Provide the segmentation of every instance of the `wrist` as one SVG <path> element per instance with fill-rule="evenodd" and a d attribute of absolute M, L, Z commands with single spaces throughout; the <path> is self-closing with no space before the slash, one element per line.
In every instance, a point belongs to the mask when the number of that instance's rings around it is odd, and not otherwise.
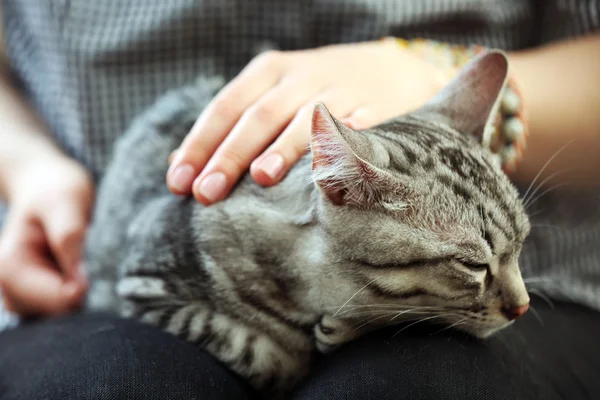
<path fill-rule="evenodd" d="M 57 148 L 52 143 L 30 143 L 28 147 L 22 151 L 14 151 L 11 155 L 0 162 L 0 194 L 9 203 L 13 202 L 15 198 L 18 198 L 22 192 L 28 191 L 30 186 L 36 184 L 35 180 L 39 180 L 51 174 L 59 167 L 73 162 Z"/>
<path fill-rule="evenodd" d="M 383 39 L 383 42 L 393 47 L 396 51 L 400 48 L 417 59 L 432 67 L 428 72 L 431 87 L 432 95 L 434 95 L 451 81 L 458 72 L 462 64 L 469 60 L 460 54 L 450 54 L 450 51 L 440 52 L 441 45 L 436 42 L 429 41 L 423 39 L 407 40 L 399 38 L 388 37 Z"/>
<path fill-rule="evenodd" d="M 495 154 L 506 173 L 513 173 L 523 157 L 528 136 L 528 122 L 523 103 L 523 97 L 511 69 L 499 100 L 499 106 L 494 115 L 481 140 L 481 144 Z M 482 46 L 476 45 L 466 46 L 454 45 L 423 39 L 407 40 L 396 38 L 386 38 L 385 40 L 393 43 L 404 50 L 412 53 L 427 63 L 436 67 L 439 72 L 438 80 L 445 86 L 472 58 L 488 50 Z"/>
<path fill-rule="evenodd" d="M 383 47 L 389 56 L 390 61 L 397 65 L 398 79 L 406 82 L 407 76 L 413 83 L 409 85 L 411 94 L 410 99 L 405 100 L 412 103 L 408 109 L 411 110 L 419 108 L 433 97 L 450 82 L 457 73 L 460 68 L 447 62 L 442 58 L 430 57 L 426 47 L 422 46 L 415 46 L 410 42 L 400 39 L 388 37 L 376 42 L 378 46 Z"/>

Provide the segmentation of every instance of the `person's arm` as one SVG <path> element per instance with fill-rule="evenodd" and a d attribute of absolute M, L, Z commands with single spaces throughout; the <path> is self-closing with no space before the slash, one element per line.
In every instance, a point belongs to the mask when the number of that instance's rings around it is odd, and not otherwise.
<path fill-rule="evenodd" d="M 63 155 L 47 134 L 47 130 L 36 116 L 27 102 L 14 86 L 11 81 L 7 58 L 4 47 L 2 20 L 2 10 L 0 6 L 0 113 L 2 120 L 0 127 L 0 199 L 6 199 L 10 201 L 11 192 L 14 192 L 15 184 L 18 180 L 17 175 L 24 170 L 26 165 L 48 159 L 64 159 Z"/>
<path fill-rule="evenodd" d="M 25 100 L 12 84 L 5 65 L 0 65 L 0 113 L 2 120 L 0 127 L 0 196 L 8 200 L 9 210 L 5 222 L 0 231 L 0 290 L 7 308 L 22 315 L 55 314 L 67 311 L 78 305 L 85 291 L 86 285 L 85 279 L 80 273 L 80 257 L 90 209 L 93 201 L 93 186 L 86 170 L 79 164 L 62 153 L 52 140 L 46 129 Z"/>
<path fill-rule="evenodd" d="M 548 165 L 538 179 L 538 183 L 553 174 L 559 174 L 554 178 L 548 179 L 547 185 L 567 183 L 574 185 L 600 185 L 600 34 L 552 44 L 539 48 L 512 54 L 511 59 L 514 75 L 520 87 L 528 111 L 530 136 L 526 153 L 514 177 L 518 181 L 525 183 L 531 182 L 548 161 L 561 147 L 566 146 Z"/>
<path fill-rule="evenodd" d="M 26 102 L 10 82 L 9 74 L 5 65 L 0 65 L 0 115 L 2 115 L 2 124 L 0 124 L 0 197 L 5 199 L 10 200 L 15 191 L 19 173 L 25 170 L 27 165 L 40 162 L 47 159 L 51 160 L 65 158 L 50 138 L 45 129 Z"/>

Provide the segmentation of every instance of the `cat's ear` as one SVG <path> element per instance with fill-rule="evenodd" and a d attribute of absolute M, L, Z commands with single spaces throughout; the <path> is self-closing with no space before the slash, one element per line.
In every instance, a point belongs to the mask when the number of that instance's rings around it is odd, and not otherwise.
<path fill-rule="evenodd" d="M 369 156 L 372 146 L 367 137 L 353 130 L 334 118 L 323 104 L 317 104 L 314 110 L 312 122 L 311 147 L 313 158 L 313 178 L 321 191 L 330 202 L 336 205 L 359 205 L 366 206 L 374 204 L 393 188 L 394 182 L 389 173 L 378 168 L 369 162 Z"/>
<path fill-rule="evenodd" d="M 445 123 L 462 133 L 475 136 L 480 141 L 487 142 L 490 128 L 500 104 L 500 99 L 508 78 L 508 58 L 502 51 L 493 50 L 477 56 L 464 66 L 454 79 L 423 107 L 415 113 L 439 117 Z"/>

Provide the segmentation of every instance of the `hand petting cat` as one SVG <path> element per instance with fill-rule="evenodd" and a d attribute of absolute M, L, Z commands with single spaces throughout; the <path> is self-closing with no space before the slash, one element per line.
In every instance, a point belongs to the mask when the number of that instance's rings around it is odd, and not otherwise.
<path fill-rule="evenodd" d="M 367 128 L 422 105 L 447 83 L 447 78 L 435 66 L 389 42 L 378 41 L 358 44 L 336 45 L 307 50 L 284 52 L 267 52 L 259 55 L 233 80 L 221 91 L 198 118 L 194 126 L 174 155 L 167 176 L 168 187 L 176 194 L 194 194 L 197 200 L 206 205 L 214 203 L 225 198 L 239 179 L 248 169 L 256 182 L 266 186 L 276 184 L 306 151 L 309 143 L 311 117 L 316 102 L 324 103 L 333 114 L 354 129 Z"/>

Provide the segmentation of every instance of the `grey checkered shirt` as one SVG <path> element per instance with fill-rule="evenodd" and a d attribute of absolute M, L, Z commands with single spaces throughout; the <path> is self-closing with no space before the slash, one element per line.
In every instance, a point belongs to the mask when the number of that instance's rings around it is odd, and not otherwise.
<path fill-rule="evenodd" d="M 386 36 L 421 37 L 462 44 L 476 43 L 508 50 L 520 49 L 597 30 L 600 26 L 600 8 L 598 0 L 462 0 L 203 0 L 3 0 L 6 48 L 14 70 L 34 105 L 63 149 L 90 169 L 96 178 L 100 177 L 109 160 L 113 143 L 134 117 L 167 90 L 187 83 L 199 74 L 232 77 L 263 47 L 272 47 L 289 50 L 376 39 Z M 543 293 L 600 308 L 600 196 L 597 192 L 549 194 L 540 199 L 532 233 L 522 255 L 522 266 L 530 284 Z M 0 311 L 0 326 L 7 321 Z"/>

